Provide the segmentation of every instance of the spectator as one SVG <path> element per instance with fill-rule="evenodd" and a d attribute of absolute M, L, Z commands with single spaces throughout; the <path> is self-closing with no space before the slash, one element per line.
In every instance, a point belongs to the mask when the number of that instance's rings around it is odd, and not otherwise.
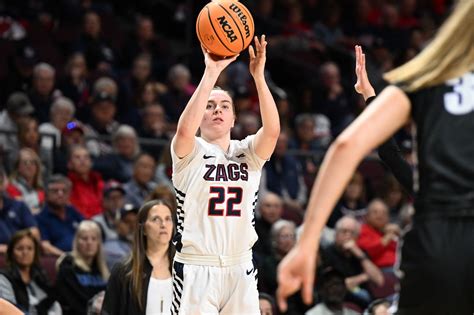
<path fill-rule="evenodd" d="M 117 223 L 120 217 L 120 210 L 124 207 L 125 203 L 125 195 L 126 193 L 122 185 L 116 181 L 111 180 L 105 184 L 103 192 L 103 212 L 93 217 L 92 219 L 99 224 L 103 233 L 104 237 L 104 242 L 118 238 L 116 223 Z"/>
<path fill-rule="evenodd" d="M 0 143 L 1 149 L 6 157 L 6 161 L 13 159 L 9 156 L 19 151 L 19 145 L 17 136 L 18 128 L 18 124 L 28 118 L 35 110 L 26 94 L 20 92 L 16 92 L 11 94 L 6 103 L 6 109 L 0 113 L 0 127 L 8 133 L 4 134 L 0 134 Z"/>
<path fill-rule="evenodd" d="M 272 251 L 272 243 L 270 235 L 273 224 L 282 218 L 283 210 L 283 201 L 276 193 L 269 192 L 261 197 L 259 204 L 259 215 L 256 220 L 255 227 L 258 236 L 258 240 L 254 248 L 258 258 L 262 259 L 266 256 L 271 255 Z"/>
<path fill-rule="evenodd" d="M 86 60 L 87 68 L 92 71 L 96 71 L 99 73 L 109 73 L 111 70 L 115 60 L 115 53 L 107 42 L 103 39 L 102 34 L 101 18 L 95 11 L 89 11 L 84 14 L 81 37 L 77 43 L 75 48 L 84 54 Z"/>
<path fill-rule="evenodd" d="M 259 296 L 259 301 L 260 311 L 261 315 L 272 315 L 277 314 L 275 308 L 275 302 L 272 296 L 269 295 L 265 293 L 260 293 Z"/>
<path fill-rule="evenodd" d="M 100 173 L 92 170 L 92 161 L 89 152 L 85 146 L 76 145 L 70 148 L 68 166 L 68 177 L 72 184 L 72 189 L 70 197 L 71 204 L 76 207 L 81 214 L 87 219 L 102 212 L 102 202 L 104 182 Z"/>
<path fill-rule="evenodd" d="M 133 173 L 132 179 L 123 186 L 126 192 L 126 196 L 127 202 L 131 203 L 136 207 L 140 207 L 144 201 L 157 185 L 153 180 L 155 174 L 156 168 L 156 163 L 152 156 L 146 153 L 141 153 L 136 159 L 134 164 Z"/>
<path fill-rule="evenodd" d="M 134 230 L 137 223 L 137 215 L 139 208 L 135 207 L 131 204 L 125 204 L 123 208 L 120 211 L 120 217 L 115 224 L 117 236 L 116 238 L 108 240 L 104 242 L 104 251 L 108 268 L 111 271 L 116 264 L 121 262 L 130 255 L 132 249 L 133 235 Z"/>
<path fill-rule="evenodd" d="M 9 301 L 21 309 L 24 313 L 41 315 L 54 314 L 62 314 L 59 303 L 55 301 L 55 293 L 44 271 L 40 265 L 39 257 L 40 251 L 40 245 L 36 237 L 32 234 L 30 230 L 22 230 L 15 233 L 9 242 L 6 260 L 7 269 L 0 275 L 0 297 Z"/>
<path fill-rule="evenodd" d="M 65 314 L 76 315 L 81 315 L 86 314 L 87 305 L 89 300 L 96 294 L 106 288 L 107 283 L 109 276 L 109 272 L 103 254 L 101 234 L 99 226 L 94 221 L 85 220 L 80 223 L 74 238 L 73 252 L 64 254 L 58 260 L 58 272 L 56 285 L 59 301 Z"/>
<path fill-rule="evenodd" d="M 367 206 L 365 200 L 365 188 L 364 177 L 360 172 L 356 171 L 353 175 L 346 187 L 342 197 L 340 201 L 336 204 L 335 208 L 331 214 L 327 224 L 328 227 L 333 228 L 339 219 L 346 215 L 351 215 L 355 217 L 359 222 L 363 221 L 366 215 L 367 211 Z"/>
<path fill-rule="evenodd" d="M 29 97 L 35 109 L 35 116 L 39 121 L 41 123 L 47 122 L 49 119 L 50 108 L 53 102 L 54 98 L 61 96 L 61 92 L 54 89 L 55 85 L 56 76 L 54 67 L 49 64 L 43 62 L 36 65 L 33 70 L 33 81 L 32 88 L 29 93 Z"/>
<path fill-rule="evenodd" d="M 107 143 L 97 137 L 104 136 L 111 136 L 119 129 L 119 123 L 115 120 L 116 112 L 117 114 L 116 98 L 107 92 L 103 91 L 93 96 L 91 108 L 91 115 L 89 124 L 86 127 L 86 135 L 94 139 L 88 140 L 87 145 L 89 150 L 93 156 L 97 156 L 109 153 L 113 150 Z"/>
<path fill-rule="evenodd" d="M 69 179 L 62 175 L 52 175 L 48 182 L 46 194 L 46 205 L 36 217 L 41 234 L 43 250 L 47 253 L 58 256 L 72 249 L 74 235 L 79 224 L 83 219 L 82 215 L 72 206 L 69 203 L 71 188 L 71 183 Z"/>
<path fill-rule="evenodd" d="M 364 315 L 388 315 L 392 314 L 390 310 L 391 306 L 389 301 L 386 299 L 378 299 L 374 301 L 373 301 L 366 310 L 365 309 Z"/>
<path fill-rule="evenodd" d="M 27 206 L 22 202 L 10 199 L 4 195 L 5 175 L 0 168 L 0 254 L 7 252 L 7 245 L 14 233 L 19 230 L 26 229 L 30 229 L 33 235 L 39 240 L 40 236 L 36 221 Z"/>
<path fill-rule="evenodd" d="M 286 207 L 292 209 L 296 214 L 296 216 L 301 216 L 303 212 L 302 206 L 305 204 L 307 197 L 307 192 L 303 177 L 301 167 L 297 160 L 291 155 L 287 154 L 288 148 L 288 136 L 285 131 L 281 131 L 278 139 L 274 153 L 270 159 L 265 165 L 263 169 L 261 184 L 261 191 L 267 190 L 275 193 L 282 197 Z"/>
<path fill-rule="evenodd" d="M 72 146 L 77 145 L 86 145 L 85 134 L 85 129 L 82 123 L 78 121 L 73 121 L 68 123 L 62 131 L 61 136 L 61 146 L 54 151 L 53 160 L 53 173 L 58 173 L 66 175 L 68 171 L 68 165 L 69 151 Z"/>
<path fill-rule="evenodd" d="M 383 200 L 389 208 L 390 217 L 390 221 L 397 223 L 400 221 L 400 213 L 403 207 L 407 205 L 408 201 L 408 194 L 403 188 L 399 181 L 392 175 L 386 175 L 383 185 L 384 189 L 381 196 Z"/>
<path fill-rule="evenodd" d="M 123 183 L 127 182 L 132 178 L 134 162 L 140 151 L 137 135 L 134 129 L 127 125 L 121 125 L 113 135 L 112 138 L 112 143 L 114 152 L 98 158 L 95 162 L 94 168 L 101 173 L 106 180 L 113 179 Z"/>
<path fill-rule="evenodd" d="M 382 273 L 370 260 L 367 256 L 358 246 L 356 242 L 360 231 L 360 225 L 354 217 L 347 215 L 337 221 L 335 228 L 336 231 L 334 244 L 322 249 L 321 254 L 322 258 L 323 268 L 331 267 L 339 271 L 344 277 L 348 293 L 346 297 L 347 301 L 355 303 L 364 310 L 372 299 L 364 284 L 371 280 L 381 287 L 384 281 Z"/>
<path fill-rule="evenodd" d="M 176 123 L 195 89 L 191 82 L 191 74 L 188 68 L 181 64 L 176 64 L 168 71 L 169 90 L 163 95 L 161 99 L 167 115 L 170 122 Z"/>
<path fill-rule="evenodd" d="M 59 148 L 61 145 L 61 133 L 66 127 L 68 123 L 72 121 L 75 113 L 75 109 L 74 105 L 70 99 L 63 97 L 58 97 L 53 103 L 50 110 L 50 122 L 42 123 L 39 127 L 39 131 L 42 137 L 41 142 L 41 147 L 47 150 L 51 150 L 55 148 Z"/>
<path fill-rule="evenodd" d="M 357 315 L 361 313 L 352 310 L 344 306 L 343 302 L 347 291 L 344 281 L 344 276 L 334 269 L 330 268 L 326 268 L 318 278 L 318 282 L 319 286 L 318 290 L 321 302 L 306 312 L 305 315 Z"/>
<path fill-rule="evenodd" d="M 102 314 L 107 315 L 146 314 L 171 314 L 172 290 L 172 280 L 171 276 L 173 259 L 175 250 L 171 242 L 172 237 L 175 231 L 176 208 L 163 200 L 153 200 L 144 204 L 140 209 L 138 215 L 138 221 L 135 227 L 132 254 L 128 260 L 114 268 L 106 292 Z"/>
<path fill-rule="evenodd" d="M 140 137 L 147 138 L 157 139 L 169 142 L 170 139 L 168 135 L 169 129 L 169 125 L 166 119 L 165 113 L 163 108 L 160 104 L 156 103 L 152 103 L 144 107 L 142 111 L 142 119 L 138 133 Z M 152 155 L 155 160 L 159 160 L 163 151 L 163 145 L 151 144 L 149 145 L 142 145 L 143 151 L 147 152 Z"/>
<path fill-rule="evenodd" d="M 296 227 L 293 222 L 285 220 L 279 220 L 273 224 L 271 232 L 272 248 L 272 254 L 266 257 L 260 269 L 259 278 L 259 282 L 260 290 L 274 296 L 277 288 L 277 267 L 282 258 L 289 252 L 296 242 Z"/>
<path fill-rule="evenodd" d="M 25 202 L 33 214 L 37 214 L 43 206 L 45 196 L 43 188 L 42 171 L 42 167 L 41 162 L 37 154 L 32 149 L 24 148 L 19 151 L 18 158 L 11 176 L 9 185 L 7 187 L 6 192 L 13 198 Z"/>
<path fill-rule="evenodd" d="M 72 100 L 73 103 L 76 104 L 77 108 L 81 110 L 87 105 L 90 94 L 90 83 L 88 80 L 88 71 L 85 58 L 83 53 L 79 52 L 75 52 L 69 56 L 65 66 L 65 77 L 62 83 L 60 88 L 64 95 L 65 96 Z"/>
<path fill-rule="evenodd" d="M 367 253 L 373 263 L 384 271 L 391 271 L 395 261 L 397 242 L 401 233 L 399 226 L 395 224 L 389 223 L 389 210 L 387 205 L 380 199 L 374 199 L 369 203 L 366 218 L 366 222 L 362 225 L 360 234 L 357 243 L 358 246 Z"/>
<path fill-rule="evenodd" d="M 164 200 L 169 203 L 175 208 L 177 207 L 176 201 L 176 197 L 174 192 L 174 188 L 169 186 L 169 185 L 162 184 L 155 187 L 155 188 L 148 197 L 147 201 L 155 200 L 156 199 L 160 199 Z"/>

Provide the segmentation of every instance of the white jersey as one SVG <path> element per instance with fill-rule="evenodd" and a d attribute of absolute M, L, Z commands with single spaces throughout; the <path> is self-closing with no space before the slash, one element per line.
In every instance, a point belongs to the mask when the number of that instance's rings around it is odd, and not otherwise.
<path fill-rule="evenodd" d="M 257 156 L 254 149 L 254 134 L 240 141 L 231 140 L 229 149 L 227 153 L 217 145 L 209 143 L 197 136 L 193 151 L 182 159 L 178 158 L 172 148 L 173 173 L 172 180 L 175 187 L 177 199 L 177 233 L 174 239 L 177 251 L 187 254 L 202 255 L 235 255 L 250 250 L 258 238 L 254 227 L 255 221 L 254 214 L 261 174 L 261 170 L 265 161 Z"/>

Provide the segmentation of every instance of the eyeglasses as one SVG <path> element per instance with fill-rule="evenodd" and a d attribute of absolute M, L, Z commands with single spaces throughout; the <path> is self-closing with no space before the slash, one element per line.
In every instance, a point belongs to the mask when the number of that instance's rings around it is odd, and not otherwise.
<path fill-rule="evenodd" d="M 36 165 L 36 160 L 20 160 L 20 163 L 24 165 Z"/>

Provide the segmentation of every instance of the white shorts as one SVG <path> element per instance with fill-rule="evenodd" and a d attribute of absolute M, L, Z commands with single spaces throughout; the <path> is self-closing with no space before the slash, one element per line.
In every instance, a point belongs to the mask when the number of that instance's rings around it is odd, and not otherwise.
<path fill-rule="evenodd" d="M 232 315 L 260 315 L 257 285 L 257 270 L 252 261 L 248 261 L 225 267 L 193 264 L 186 264 L 175 260 L 173 263 L 173 293 L 172 314 L 177 315 L 225 314 Z"/>

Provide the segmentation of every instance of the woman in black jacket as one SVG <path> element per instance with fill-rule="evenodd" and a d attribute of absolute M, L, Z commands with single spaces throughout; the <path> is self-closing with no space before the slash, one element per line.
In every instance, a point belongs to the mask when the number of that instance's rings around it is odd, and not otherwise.
<path fill-rule="evenodd" d="M 171 270 L 175 249 L 171 242 L 175 227 L 175 218 L 176 208 L 162 198 L 145 203 L 138 212 L 137 225 L 135 231 L 131 257 L 123 263 L 116 266 L 111 273 L 104 300 L 102 311 L 102 315 L 125 315 L 129 314 L 144 315 L 150 313 L 171 314 L 172 288 Z M 154 299 L 149 299 L 150 295 Z"/>
<path fill-rule="evenodd" d="M 31 314 L 46 315 L 49 310 L 54 310 L 56 314 L 61 314 L 61 310 L 59 305 L 55 300 L 55 295 L 49 281 L 46 276 L 40 265 L 39 258 L 39 243 L 33 235 L 30 230 L 22 230 L 15 233 L 11 239 L 8 245 L 7 255 L 6 259 L 7 267 L 0 275 L 0 297 L 5 299 L 14 304 L 25 313 Z"/>

